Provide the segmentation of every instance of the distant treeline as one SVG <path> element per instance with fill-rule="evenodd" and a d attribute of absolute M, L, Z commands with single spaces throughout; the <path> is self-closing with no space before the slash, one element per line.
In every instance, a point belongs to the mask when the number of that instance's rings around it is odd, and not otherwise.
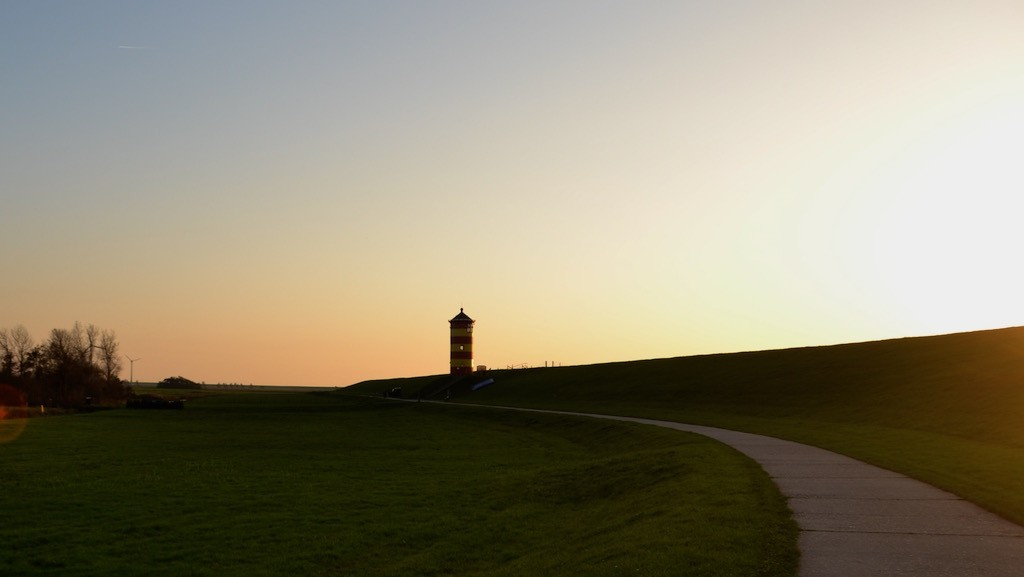
<path fill-rule="evenodd" d="M 21 324 L 11 329 L 0 329 L 0 384 L 8 385 L 20 391 L 28 405 L 41 405 L 72 408 L 95 404 L 107 404 L 121 401 L 128 396 L 129 390 L 119 377 L 122 366 L 115 333 L 110 330 L 102 330 L 91 324 L 84 326 L 76 322 L 71 329 L 52 329 L 46 341 L 36 344 L 26 328 Z"/>
<path fill-rule="evenodd" d="M 181 376 L 167 377 L 157 384 L 157 388 L 186 389 L 202 389 L 203 385 Z"/>

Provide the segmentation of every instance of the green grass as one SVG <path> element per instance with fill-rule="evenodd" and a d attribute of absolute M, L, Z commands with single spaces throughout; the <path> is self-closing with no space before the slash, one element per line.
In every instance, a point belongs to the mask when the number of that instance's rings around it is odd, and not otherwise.
<path fill-rule="evenodd" d="M 478 409 L 380 401 L 337 394 L 239 393 L 192 399 L 184 411 L 109 411 L 83 415 L 29 420 L 19 439 L 0 445 L 1 575 L 577 575 L 794 575 L 796 570 L 795 528 L 785 504 L 763 471 L 733 450 L 700 437 L 635 425 Z"/>
<path fill-rule="evenodd" d="M 472 402 L 651 417 L 762 433 L 825 447 L 913 476 L 951 491 L 1019 523 L 1024 523 L 1024 496 L 1020 483 L 1024 476 L 1024 327 L 999 330 L 823 347 L 664 359 L 574 367 L 492 372 L 496 384 L 456 400 Z M 376 391 L 388 383 L 368 381 L 351 389 Z M 429 379 L 403 381 L 408 391 Z"/>

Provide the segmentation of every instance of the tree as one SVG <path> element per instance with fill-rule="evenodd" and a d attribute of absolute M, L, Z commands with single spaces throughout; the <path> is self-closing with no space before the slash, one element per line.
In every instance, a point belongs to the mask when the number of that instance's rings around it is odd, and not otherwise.
<path fill-rule="evenodd" d="M 0 372 L 9 378 L 23 376 L 27 368 L 27 361 L 29 353 L 34 347 L 33 340 L 28 331 L 23 325 L 18 325 L 11 329 L 0 329 Z"/>
<path fill-rule="evenodd" d="M 160 388 L 189 389 L 203 389 L 202 385 L 184 377 L 180 376 L 173 377 L 169 377 L 162 380 L 157 386 Z"/>
<path fill-rule="evenodd" d="M 105 379 L 108 383 L 119 382 L 119 375 L 123 367 L 119 352 L 119 346 L 113 331 L 101 331 L 98 349 L 100 350 L 100 362 L 104 372 Z"/>
<path fill-rule="evenodd" d="M 45 347 L 47 362 L 46 370 L 43 375 L 47 390 L 52 394 L 51 404 L 63 406 L 75 406 L 84 404 L 87 396 L 86 392 L 89 387 L 92 366 L 85 363 L 86 355 L 83 336 L 80 324 L 76 322 L 71 330 L 55 328 L 51 330 L 50 338 Z"/>
<path fill-rule="evenodd" d="M 88 364 L 93 364 L 94 358 L 94 352 L 98 347 L 98 343 L 100 336 L 100 330 L 92 324 L 89 324 L 84 331 L 84 341 L 83 345 L 84 349 L 85 359 Z M 79 324 L 76 321 L 76 328 L 79 328 Z"/>
<path fill-rule="evenodd" d="M 13 329 L 0 329 L 0 379 L 14 385 L 28 397 L 30 403 L 64 406 L 80 406 L 84 404 L 120 400 L 126 396 L 127 390 L 118 378 L 122 368 L 116 337 L 113 331 L 103 330 L 91 324 L 86 326 L 76 322 L 71 329 L 53 329 L 46 343 L 35 345 L 27 330 L 21 324 Z"/>
<path fill-rule="evenodd" d="M 15 364 L 13 352 L 9 333 L 7 329 L 0 329 L 0 379 L 5 380 L 11 379 L 14 374 L 14 368 Z"/>
<path fill-rule="evenodd" d="M 34 348 L 34 342 L 28 331 L 24 326 L 19 324 L 10 331 L 10 337 L 13 349 L 13 353 L 16 364 L 16 368 L 15 375 L 21 377 L 25 375 L 27 369 L 29 352 Z"/>

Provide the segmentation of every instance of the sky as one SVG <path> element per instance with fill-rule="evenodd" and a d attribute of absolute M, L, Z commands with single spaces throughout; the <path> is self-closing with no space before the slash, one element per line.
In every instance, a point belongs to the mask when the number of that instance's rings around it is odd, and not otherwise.
<path fill-rule="evenodd" d="M 1016 0 L 930 1 L 429 1 L 9 1 L 0 5 L 0 327 L 26 326 L 37 342 L 77 321 L 115 331 L 139 381 L 180 375 L 202 382 L 342 386 L 368 379 L 444 373 L 448 370 L 448 322 L 462 307 L 475 321 L 475 362 L 493 367 L 563 365 L 817 345 L 1024 325 L 1024 212 L 1024 4 Z"/>

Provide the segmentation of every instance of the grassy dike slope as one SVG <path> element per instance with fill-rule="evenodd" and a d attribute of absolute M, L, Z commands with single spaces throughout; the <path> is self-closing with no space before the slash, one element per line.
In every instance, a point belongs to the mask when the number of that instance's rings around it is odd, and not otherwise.
<path fill-rule="evenodd" d="M 234 392 L 190 400 L 185 411 L 120 410 L 28 421 L 17 439 L 0 444 L 0 575 L 155 576 L 204 575 L 216 576 L 343 575 L 393 576 L 678 575 L 790 577 L 796 573 L 796 528 L 783 501 L 763 471 L 736 452 L 701 437 L 630 424 L 428 404 L 404 403 L 340 394 Z"/>
<path fill-rule="evenodd" d="M 1024 520 L 1024 327 L 986 331 L 820 347 L 675 358 L 571 367 L 493 372 L 495 385 L 458 397 L 457 401 L 651 417 L 717 426 L 772 435 L 828 448 L 909 475 L 951 491 L 1021 524 Z M 389 384 L 381 381 L 359 384 L 355 387 L 377 392 Z M 425 379 L 398 381 L 408 392 Z"/>

